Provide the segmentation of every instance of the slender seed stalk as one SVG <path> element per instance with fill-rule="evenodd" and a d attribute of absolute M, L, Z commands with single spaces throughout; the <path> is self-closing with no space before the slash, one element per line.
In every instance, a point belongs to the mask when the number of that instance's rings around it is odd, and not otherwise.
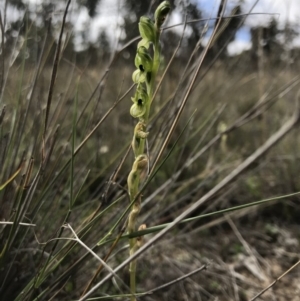
<path fill-rule="evenodd" d="M 134 82 L 137 86 L 135 94 L 132 98 L 133 104 L 130 110 L 131 115 L 139 120 L 135 128 L 132 143 L 132 148 L 135 156 L 135 160 L 133 164 L 132 169 L 127 179 L 130 202 L 135 200 L 128 218 L 128 234 L 135 232 L 137 220 L 141 207 L 141 195 L 137 197 L 139 190 L 139 186 L 146 174 L 148 163 L 148 158 L 145 152 L 145 142 L 148 135 L 147 128 L 153 95 L 156 77 L 160 62 L 160 46 L 159 42 L 161 29 L 161 26 L 170 10 L 170 5 L 168 1 L 164 1 L 158 7 L 155 12 L 154 21 L 147 17 L 140 17 L 139 28 L 142 39 L 139 43 L 137 49 L 137 53 L 135 59 L 135 65 L 137 69 L 132 76 Z M 136 301 L 135 293 L 136 291 L 136 268 L 137 262 L 135 260 L 131 262 L 129 269 L 130 275 L 130 287 L 132 295 L 131 301 Z M 130 252 L 131 257 L 142 244 L 142 238 L 129 238 Z M 153 59 L 149 50 L 150 44 L 153 49 Z M 143 229 L 147 226 L 142 225 Z"/>

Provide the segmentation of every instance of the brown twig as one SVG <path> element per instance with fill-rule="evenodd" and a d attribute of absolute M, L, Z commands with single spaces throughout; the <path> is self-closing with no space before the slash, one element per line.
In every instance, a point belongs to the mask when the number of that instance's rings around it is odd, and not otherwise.
<path fill-rule="evenodd" d="M 285 276 L 299 265 L 300 265 L 300 260 L 292 266 L 281 275 L 277 278 L 269 285 L 260 292 L 254 297 L 251 299 L 250 300 L 250 301 L 254 301 L 255 300 L 262 295 L 268 290 L 271 288 L 279 281 Z"/>
<path fill-rule="evenodd" d="M 157 291 L 163 289 L 164 289 L 179 282 L 196 274 L 199 273 L 199 272 L 207 269 L 207 265 L 204 265 L 199 268 L 193 271 L 182 276 L 171 281 L 156 288 L 146 292 L 145 294 L 152 294 Z"/>
<path fill-rule="evenodd" d="M 83 297 L 91 287 L 93 283 L 102 270 L 105 265 L 104 263 L 106 263 L 110 256 L 113 251 L 117 245 L 121 237 L 124 233 L 126 229 L 126 226 L 124 226 L 115 240 L 110 248 L 110 249 L 106 255 L 103 260 L 103 263 L 100 264 L 96 272 L 92 278 L 87 285 L 82 294 Z"/>

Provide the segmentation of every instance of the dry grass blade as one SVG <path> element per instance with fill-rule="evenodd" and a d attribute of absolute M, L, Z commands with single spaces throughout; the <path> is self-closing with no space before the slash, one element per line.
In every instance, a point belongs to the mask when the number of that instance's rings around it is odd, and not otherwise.
<path fill-rule="evenodd" d="M 190 277 L 198 273 L 207 269 L 207 265 L 204 265 L 199 268 L 176 279 L 175 279 L 172 281 L 160 286 L 153 289 L 145 293 L 146 294 L 151 294 L 155 293 L 155 292 L 166 288 L 173 285 Z"/>
<path fill-rule="evenodd" d="M 32 227 L 36 227 L 36 224 L 24 223 L 20 222 L 19 225 L 24 226 Z M 1 220 L 0 225 L 12 225 L 15 223 L 13 222 L 6 221 L 2 221 Z"/>
<path fill-rule="evenodd" d="M 278 282 L 284 277 L 298 266 L 300 265 L 300 260 L 297 262 L 282 274 L 276 279 L 268 286 L 256 295 L 256 296 L 249 300 L 249 301 L 253 301 L 256 300 L 263 295 L 263 294 L 274 286 L 275 286 L 277 282 Z"/>
<path fill-rule="evenodd" d="M 49 115 L 52 99 L 55 82 L 57 76 L 57 72 L 58 66 L 60 59 L 61 47 L 64 29 L 65 27 L 68 10 L 72 0 L 68 0 L 64 13 L 60 32 L 54 58 L 51 80 L 48 92 L 48 96 L 46 109 L 45 116 L 44 129 L 43 136 L 44 142 L 45 144 L 47 126 L 48 124 Z"/>
<path fill-rule="evenodd" d="M 113 243 L 103 260 L 103 263 L 100 264 L 97 270 L 85 288 L 82 294 L 83 297 L 89 290 L 92 286 L 93 284 L 105 265 L 105 264 L 116 247 L 122 235 L 125 231 L 126 230 L 126 226 L 125 226 Z"/>
<path fill-rule="evenodd" d="M 4 81 L 5 71 L 5 60 L 4 62 L 5 56 L 5 45 L 4 47 L 5 39 L 5 34 L 3 21 L 2 17 L 2 13 L 0 11 L 0 21 L 1 39 L 1 54 L 0 71 L 0 99 L 2 98 L 1 96 L 2 94 Z"/>
<path fill-rule="evenodd" d="M 90 253 L 100 262 L 101 262 L 102 266 L 110 272 L 114 274 L 114 277 L 120 281 L 120 282 L 124 284 L 125 288 L 126 287 L 128 286 L 122 281 L 118 275 L 116 275 L 110 266 L 106 264 L 105 260 L 101 259 L 95 252 L 80 240 L 76 233 L 73 229 L 69 224 L 65 225 L 65 227 L 69 229 L 70 229 L 74 236 L 76 241 L 82 246 Z"/>

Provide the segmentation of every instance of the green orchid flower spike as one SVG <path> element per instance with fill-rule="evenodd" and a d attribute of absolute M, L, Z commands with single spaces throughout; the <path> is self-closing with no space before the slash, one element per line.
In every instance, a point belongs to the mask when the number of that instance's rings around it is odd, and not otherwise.
<path fill-rule="evenodd" d="M 140 185 L 147 174 L 148 166 L 148 157 L 145 153 L 145 143 L 148 136 L 147 127 L 154 90 L 156 77 L 160 63 L 161 57 L 161 49 L 159 40 L 161 32 L 161 26 L 164 22 L 170 10 L 170 4 L 167 0 L 160 4 L 155 12 L 154 21 L 149 18 L 144 16 L 140 18 L 139 29 L 142 40 L 138 43 L 136 56 L 134 61 L 136 69 L 132 75 L 132 80 L 137 86 L 135 94 L 132 98 L 133 104 L 130 109 L 130 114 L 135 118 L 140 119 L 135 127 L 131 145 L 135 156 L 135 160 L 127 179 L 128 189 L 131 205 L 131 211 L 128 218 L 128 224 L 127 229 L 129 234 L 136 231 L 136 226 L 137 220 L 141 207 L 141 203 L 142 195 L 138 195 Z M 131 301 L 136 301 L 135 293 L 136 289 L 136 260 L 131 262 L 129 269 L 130 273 L 130 287 L 132 294 Z M 139 243 L 137 238 L 131 238 L 129 241 L 131 256 L 139 247 Z M 152 46 L 153 59 L 150 54 L 149 49 Z"/>

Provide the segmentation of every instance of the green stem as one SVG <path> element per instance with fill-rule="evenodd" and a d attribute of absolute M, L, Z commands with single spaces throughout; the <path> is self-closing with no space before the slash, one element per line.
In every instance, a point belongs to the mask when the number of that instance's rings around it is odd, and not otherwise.
<path fill-rule="evenodd" d="M 136 301 L 135 293 L 136 291 L 136 267 L 137 263 L 136 260 L 132 260 L 129 267 L 130 279 L 130 289 L 132 294 L 131 297 L 131 301 Z M 128 240 L 130 241 L 130 255 L 131 257 L 134 253 L 136 248 L 136 238 Z"/>

